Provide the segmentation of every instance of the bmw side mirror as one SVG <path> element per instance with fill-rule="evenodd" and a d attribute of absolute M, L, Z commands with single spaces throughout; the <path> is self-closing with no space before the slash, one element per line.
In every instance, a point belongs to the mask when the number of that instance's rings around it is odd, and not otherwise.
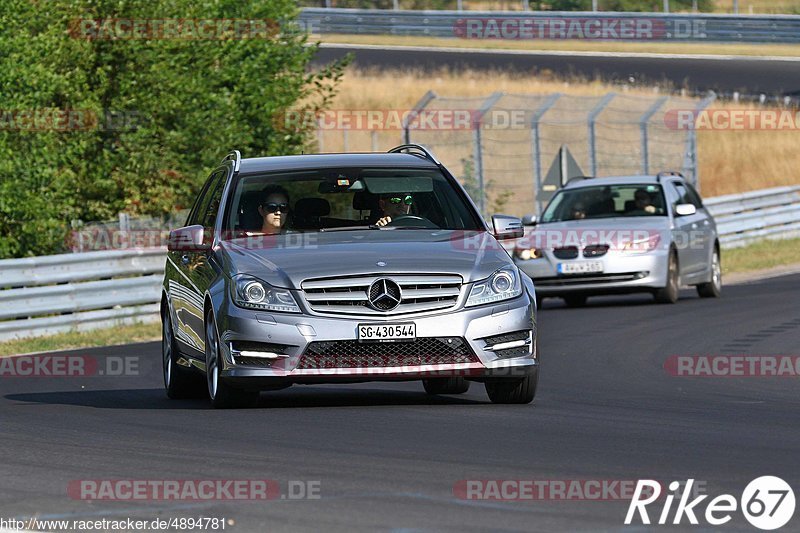
<path fill-rule="evenodd" d="M 530 226 L 528 227 L 536 226 L 538 222 L 538 216 L 534 214 L 527 214 L 529 215 L 525 215 L 522 219 L 522 222 L 523 226 Z"/>
<path fill-rule="evenodd" d="M 167 245 L 168 251 L 191 252 L 203 252 L 207 251 L 211 248 L 210 244 L 204 242 L 204 229 L 202 225 L 195 225 L 172 230 L 170 233 Z"/>
<path fill-rule="evenodd" d="M 492 218 L 494 233 L 495 238 L 499 240 L 505 240 L 522 238 L 524 235 L 524 228 L 522 222 L 519 218 L 505 215 L 494 215 Z"/>
<path fill-rule="evenodd" d="M 675 212 L 677 216 L 689 216 L 693 215 L 697 213 L 697 208 L 692 204 L 678 204 L 675 208 Z"/>

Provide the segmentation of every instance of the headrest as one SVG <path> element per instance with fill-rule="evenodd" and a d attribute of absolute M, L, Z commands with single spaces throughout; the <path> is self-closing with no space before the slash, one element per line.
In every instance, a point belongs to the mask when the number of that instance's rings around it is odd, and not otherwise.
<path fill-rule="evenodd" d="M 353 209 L 359 211 L 366 211 L 376 209 L 378 209 L 378 200 L 376 196 L 366 191 L 355 192 L 353 199 Z"/>
<path fill-rule="evenodd" d="M 329 202 L 323 198 L 302 198 L 296 202 L 294 210 L 296 216 L 309 217 L 320 217 L 329 215 L 331 210 Z"/>

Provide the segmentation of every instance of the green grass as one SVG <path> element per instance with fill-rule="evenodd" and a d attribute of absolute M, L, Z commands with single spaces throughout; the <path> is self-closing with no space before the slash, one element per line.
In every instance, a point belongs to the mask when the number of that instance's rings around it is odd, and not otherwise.
<path fill-rule="evenodd" d="M 795 264 L 800 264 L 800 239 L 787 239 L 785 240 L 767 240 L 744 247 L 722 251 L 723 273 L 731 273 L 748 272 Z"/>
<path fill-rule="evenodd" d="M 0 356 L 51 351 L 115 345 L 160 340 L 160 323 L 154 322 L 152 323 L 142 323 L 95 330 L 87 332 L 72 332 L 43 337 L 14 340 L 0 343 Z"/>

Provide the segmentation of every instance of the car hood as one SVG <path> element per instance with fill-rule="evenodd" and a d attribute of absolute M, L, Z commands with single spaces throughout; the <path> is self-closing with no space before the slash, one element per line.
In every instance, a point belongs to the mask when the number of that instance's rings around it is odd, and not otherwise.
<path fill-rule="evenodd" d="M 472 282 L 487 277 L 500 268 L 513 264 L 508 254 L 488 232 L 439 230 L 361 230 L 290 234 L 274 236 L 236 239 L 221 242 L 216 253 L 227 275 L 249 274 L 278 287 L 299 289 L 302 280 L 315 278 L 377 274 L 427 273 L 461 275 L 465 282 Z"/>
<path fill-rule="evenodd" d="M 636 240 L 640 240 L 656 234 L 665 239 L 670 230 L 669 217 L 630 217 L 622 218 L 590 219 L 538 224 L 523 238 L 518 241 L 518 246 L 528 245 L 538 247 L 549 248 L 574 245 L 583 243 L 590 244 L 608 244 L 612 246 Z"/>

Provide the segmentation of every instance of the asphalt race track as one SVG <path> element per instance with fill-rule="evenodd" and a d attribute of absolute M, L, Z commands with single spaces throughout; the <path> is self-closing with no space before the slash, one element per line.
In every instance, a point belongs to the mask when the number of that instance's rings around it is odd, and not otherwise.
<path fill-rule="evenodd" d="M 0 517 L 85 518 L 227 517 L 235 522 L 227 531 L 644 531 L 645 526 L 623 526 L 628 501 L 498 501 L 457 499 L 453 489 L 460 480 L 632 480 L 701 480 L 711 497 L 728 492 L 738 499 L 749 480 L 766 475 L 780 476 L 797 490 L 800 486 L 800 400 L 797 377 L 695 378 L 669 376 L 663 366 L 670 355 L 716 354 L 797 355 L 800 348 L 800 307 L 797 303 L 800 275 L 725 288 L 722 300 L 702 300 L 687 289 L 676 306 L 655 305 L 645 295 L 592 299 L 586 309 L 567 309 L 555 300 L 546 301 L 540 319 L 543 372 L 534 406 L 492 406 L 478 384 L 463 396 L 427 397 L 418 383 L 306 386 L 262 394 L 260 409 L 215 412 L 202 400 L 169 401 L 162 391 L 158 342 L 74 352 L 99 357 L 139 357 L 138 377 L 0 378 Z M 67 496 L 69 481 L 89 479 L 181 480 L 216 479 L 269 479 L 279 481 L 284 492 L 290 481 L 318 482 L 320 499 L 277 499 L 264 502 L 84 501 Z M 756 531 L 738 511 L 725 527 L 706 525 L 670 529 Z M 799 513 L 785 530 L 800 530 Z M 660 506 L 650 513 L 654 521 L 660 513 Z"/>
<path fill-rule="evenodd" d="M 638 85 L 666 84 L 678 89 L 684 88 L 699 92 L 713 90 L 723 94 L 729 94 L 738 91 L 744 95 L 766 94 L 770 96 L 787 96 L 800 97 L 800 61 L 772 61 L 761 59 L 662 58 L 627 56 L 592 56 L 576 54 L 520 53 L 485 52 L 472 50 L 458 51 L 443 51 L 432 49 L 413 50 L 409 49 L 348 46 L 326 44 L 318 52 L 316 62 L 326 63 L 350 53 L 354 54 L 356 66 L 375 68 L 414 68 L 431 71 L 446 67 L 451 69 L 508 70 L 513 72 L 533 74 L 544 71 L 550 71 L 560 76 L 578 76 L 615 82 L 633 82 Z"/>

